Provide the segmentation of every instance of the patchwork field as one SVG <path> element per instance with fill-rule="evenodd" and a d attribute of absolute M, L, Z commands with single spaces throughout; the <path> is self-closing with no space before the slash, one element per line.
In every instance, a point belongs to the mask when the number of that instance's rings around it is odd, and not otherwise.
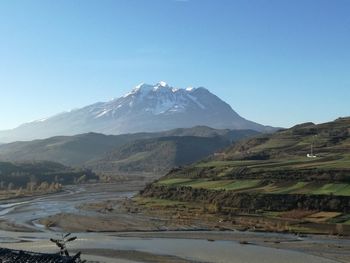
<path fill-rule="evenodd" d="M 330 183 L 308 182 L 276 182 L 270 183 L 263 180 L 254 179 L 248 180 L 221 180 L 199 179 L 177 178 L 172 179 L 164 179 L 156 183 L 160 185 L 173 186 L 183 186 L 187 187 L 208 189 L 215 190 L 219 190 L 221 189 L 239 192 L 269 193 L 276 194 L 301 194 L 324 195 L 329 195 L 350 196 L 350 184 L 340 183 Z"/>
<path fill-rule="evenodd" d="M 235 143 L 227 149 L 199 162 L 188 166 L 176 168 L 144 190 L 140 195 L 144 198 L 151 198 L 176 201 L 189 201 L 181 206 L 186 206 L 193 202 L 201 202 L 206 211 L 212 211 L 221 217 L 226 216 L 228 221 L 236 222 L 238 217 L 250 217 L 247 221 L 240 221 L 240 225 L 250 222 L 256 228 L 258 224 L 262 229 L 274 229 L 280 231 L 317 232 L 328 233 L 342 233 L 349 230 L 350 218 L 350 118 L 340 118 L 333 122 L 316 125 L 311 123 L 302 124 L 286 130 L 282 130 L 272 134 L 261 135 Z M 311 149 L 316 157 L 308 159 Z M 283 225 L 286 220 L 288 226 Z M 259 220 L 266 222 L 260 224 Z M 340 226 L 346 226 L 346 230 Z"/>

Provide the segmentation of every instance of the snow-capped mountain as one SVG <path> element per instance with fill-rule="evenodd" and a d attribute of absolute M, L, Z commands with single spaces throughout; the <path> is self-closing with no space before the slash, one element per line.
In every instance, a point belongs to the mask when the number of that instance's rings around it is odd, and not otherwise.
<path fill-rule="evenodd" d="M 7 142 L 17 140 L 29 140 L 49 137 L 59 135 L 71 135 L 89 132 L 95 132 L 107 134 L 114 134 L 162 131 L 177 128 L 183 128 L 192 127 L 198 125 L 203 125 L 215 128 L 244 129 L 251 129 L 259 131 L 269 131 L 271 127 L 264 126 L 247 120 L 241 117 L 226 103 L 210 92 L 206 89 L 201 87 L 197 88 L 178 89 L 170 86 L 164 82 L 160 82 L 155 85 L 143 84 L 138 85 L 128 93 L 121 97 L 107 102 L 100 102 L 78 109 L 63 113 L 44 119 L 24 124 L 14 129 L 0 132 L 0 142 Z"/>

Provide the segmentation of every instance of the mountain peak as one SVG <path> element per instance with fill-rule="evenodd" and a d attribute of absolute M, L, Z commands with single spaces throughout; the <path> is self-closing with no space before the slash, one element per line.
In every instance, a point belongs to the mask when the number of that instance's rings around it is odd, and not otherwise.
<path fill-rule="evenodd" d="M 169 85 L 164 81 L 161 81 L 156 84 L 150 85 L 152 84 L 142 83 L 141 83 L 134 88 L 133 88 L 131 92 L 129 92 L 123 96 L 124 98 L 129 96 L 130 95 L 141 94 L 146 95 L 151 92 L 160 92 L 158 91 L 167 92 L 172 92 L 174 93 L 182 89 L 180 89 L 172 87 Z"/>
<path fill-rule="evenodd" d="M 169 86 L 165 81 L 161 81 L 157 83 L 157 86 L 162 87 L 169 87 Z"/>
<path fill-rule="evenodd" d="M 90 132 L 98 132 L 108 134 L 115 134 L 141 132 L 149 132 L 166 130 L 178 128 L 186 128 L 199 125 L 203 125 L 221 129 L 251 129 L 259 131 L 263 131 L 268 128 L 253 122 L 246 120 L 237 114 L 229 105 L 206 89 L 201 87 L 195 88 L 191 87 L 183 89 L 171 86 L 164 81 L 161 81 L 155 84 L 150 84 L 142 83 L 138 85 L 122 97 L 106 102 L 101 102 L 89 105 L 82 108 L 56 115 L 39 122 L 35 122 L 20 126 L 16 129 L 9 131 L 0 132 L 0 142 L 17 140 L 42 138 L 60 135 L 69 135 Z"/>
<path fill-rule="evenodd" d="M 139 92 L 144 94 L 148 94 L 150 92 L 158 92 L 158 91 L 174 93 L 179 92 L 191 93 L 195 91 L 201 91 L 199 90 L 210 92 L 209 90 L 201 86 L 197 88 L 190 86 L 186 88 L 182 89 L 183 88 L 176 88 L 172 86 L 170 86 L 167 82 L 163 81 L 159 81 L 158 83 L 154 84 L 152 84 L 142 83 L 138 85 L 130 92 L 123 96 L 125 97 L 129 95 L 135 94 Z"/>

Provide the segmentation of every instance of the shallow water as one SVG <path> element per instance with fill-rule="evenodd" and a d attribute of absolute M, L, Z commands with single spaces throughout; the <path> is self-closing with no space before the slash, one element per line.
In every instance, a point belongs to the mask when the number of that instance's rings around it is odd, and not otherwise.
<path fill-rule="evenodd" d="M 61 213 L 72 213 L 88 215 L 89 214 L 95 214 L 89 211 L 79 210 L 77 207 L 82 204 L 92 202 L 97 202 L 112 199 L 129 197 L 135 194 L 135 192 L 125 191 L 127 192 L 109 191 L 94 192 L 93 187 L 89 186 L 87 188 L 79 186 L 69 186 L 71 187 L 66 187 L 64 192 L 41 197 L 28 198 L 22 201 L 13 201 L 9 200 L 0 202 L 0 220 L 5 220 L 12 223 L 23 226 L 39 231 L 44 231 L 43 227 L 38 224 L 36 220 Z"/>
<path fill-rule="evenodd" d="M 154 254 L 171 255 L 199 262 L 245 263 L 293 263 L 297 262 L 318 263 L 336 263 L 334 261 L 314 256 L 298 252 L 258 246 L 252 245 L 243 245 L 233 241 L 217 241 L 213 242 L 201 239 L 156 238 L 125 238 L 112 236 L 107 234 L 91 233 L 80 233 L 78 241 L 71 244 L 70 249 L 102 249 L 125 250 L 135 250 Z M 2 246 L 18 249 L 22 249 L 43 252 L 57 252 L 56 246 L 47 241 L 48 236 L 44 233 L 40 233 L 39 238 L 32 238 L 27 233 L 25 238 L 22 234 L 22 240 L 33 241 L 25 243 L 3 243 Z M 16 237 L 20 239 L 21 235 Z M 1 232 L 2 235 L 7 233 Z"/>

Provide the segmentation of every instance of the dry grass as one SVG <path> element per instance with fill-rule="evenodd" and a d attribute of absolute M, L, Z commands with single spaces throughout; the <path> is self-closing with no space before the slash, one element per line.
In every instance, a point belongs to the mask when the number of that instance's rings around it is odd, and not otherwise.
<path fill-rule="evenodd" d="M 331 219 L 341 215 L 341 213 L 337 212 L 319 212 L 310 215 L 304 218 L 308 221 L 316 223 L 320 223 L 325 222 Z"/>
<path fill-rule="evenodd" d="M 280 216 L 281 218 L 290 219 L 301 219 L 311 215 L 315 213 L 316 211 L 305 210 L 295 209 L 296 210 L 292 210 L 285 212 L 281 213 Z"/>

